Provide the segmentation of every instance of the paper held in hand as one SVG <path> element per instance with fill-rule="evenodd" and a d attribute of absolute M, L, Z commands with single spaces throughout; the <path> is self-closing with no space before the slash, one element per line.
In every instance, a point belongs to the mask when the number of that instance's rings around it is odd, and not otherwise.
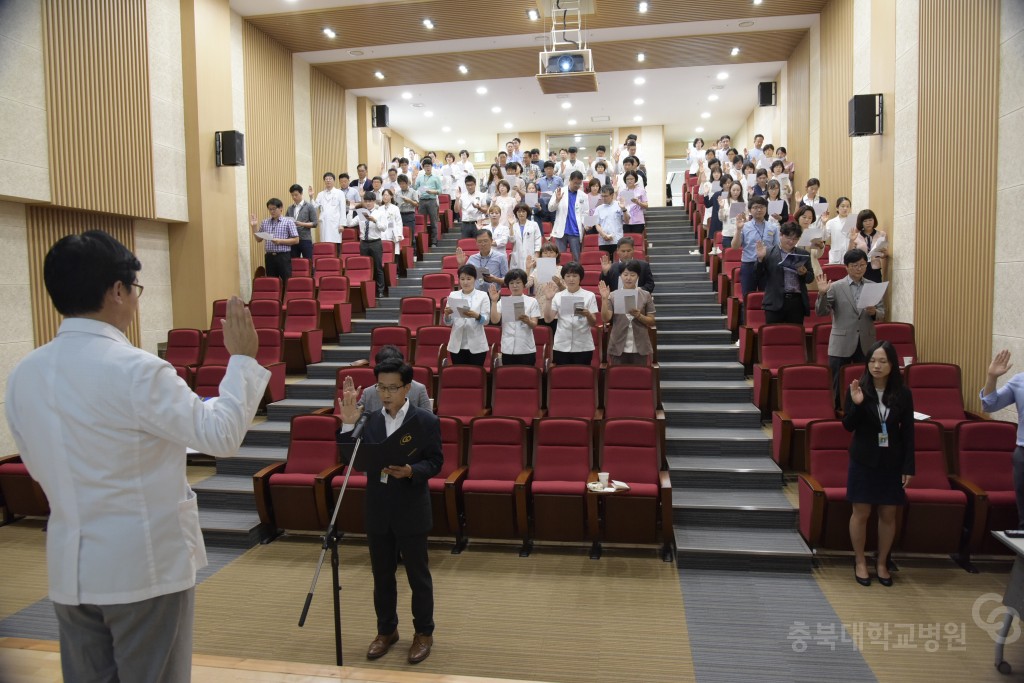
<path fill-rule="evenodd" d="M 869 262 L 880 255 L 879 251 L 887 246 L 887 242 L 884 238 L 876 241 L 873 245 L 867 256 Z"/>
<path fill-rule="evenodd" d="M 595 209 L 601 200 L 599 196 L 587 195 L 588 205 L 589 203 L 589 209 L 591 210 Z"/>
<path fill-rule="evenodd" d="M 823 213 L 828 209 L 828 204 L 824 202 L 817 202 L 811 205 L 815 213 L 815 217 L 816 219 L 820 218 Z"/>
<path fill-rule="evenodd" d="M 254 233 L 255 237 L 265 240 L 275 239 L 275 234 L 268 232 L 261 232 L 263 231 Z"/>
<path fill-rule="evenodd" d="M 711 189 L 712 193 L 717 193 L 721 191 L 722 190 L 720 181 L 713 181 L 711 184 Z"/>
<path fill-rule="evenodd" d="M 623 190 L 620 195 L 620 199 L 628 206 L 632 201 L 635 195 L 634 191 L 628 190 Z"/>
<path fill-rule="evenodd" d="M 750 189 L 754 187 L 757 183 L 756 176 L 755 174 L 747 174 L 745 177 L 747 184 L 747 188 Z"/>
<path fill-rule="evenodd" d="M 531 208 L 536 206 L 538 202 L 538 193 L 533 192 L 529 192 L 525 194 L 525 203 Z"/>
<path fill-rule="evenodd" d="M 584 216 L 584 227 L 590 227 L 598 225 L 600 221 L 597 216 L 589 215 L 589 214 Z"/>
<path fill-rule="evenodd" d="M 559 308 L 559 318 L 570 319 L 576 314 L 577 307 L 582 307 L 583 303 L 582 297 L 579 297 L 563 295 L 560 301 Z"/>
<path fill-rule="evenodd" d="M 535 286 L 540 286 L 552 281 L 553 277 L 558 273 L 557 258 L 541 258 L 537 259 L 537 263 L 535 279 Z"/>
<path fill-rule="evenodd" d="M 463 318 L 465 313 L 470 312 L 469 300 L 459 295 L 449 297 L 446 304 L 448 308 L 452 309 L 451 319 Z"/>
<path fill-rule="evenodd" d="M 637 308 L 637 289 L 629 290 L 620 288 L 612 292 L 613 302 L 613 312 L 616 314 L 628 314 L 633 310 Z"/>
<path fill-rule="evenodd" d="M 736 201 L 731 203 L 729 207 L 729 218 L 733 219 L 740 215 L 744 213 L 746 207 L 744 202 Z"/>
<path fill-rule="evenodd" d="M 784 202 L 785 201 L 781 200 L 768 201 L 768 215 L 781 215 L 784 206 Z"/>
<path fill-rule="evenodd" d="M 501 298 L 501 314 L 502 322 L 508 322 L 518 320 L 519 317 L 525 313 L 525 303 L 522 296 L 510 296 Z"/>
<path fill-rule="evenodd" d="M 797 246 L 802 247 L 810 246 L 812 240 L 818 239 L 822 239 L 824 235 L 824 230 L 820 228 L 811 228 L 803 232 L 797 243 Z"/>
<path fill-rule="evenodd" d="M 889 283 L 885 282 L 877 283 L 869 281 L 865 279 L 857 302 L 857 306 L 860 310 L 875 306 L 880 303 L 885 294 Z"/>

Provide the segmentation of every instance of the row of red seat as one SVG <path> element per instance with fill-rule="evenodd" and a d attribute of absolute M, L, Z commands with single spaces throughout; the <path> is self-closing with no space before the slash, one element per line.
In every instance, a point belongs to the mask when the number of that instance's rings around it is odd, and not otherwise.
<path fill-rule="evenodd" d="M 1013 482 L 1012 454 L 1016 443 L 1016 424 L 998 421 L 966 421 L 958 423 L 952 432 L 955 445 L 953 469 L 949 466 L 943 447 L 945 429 L 936 421 L 915 422 L 915 474 L 906 488 L 908 506 L 901 508 L 895 547 L 906 552 L 929 553 L 958 553 L 960 561 L 966 565 L 971 553 L 1007 554 L 1008 550 L 991 535 L 992 531 L 1016 528 L 1019 522 Z M 811 420 L 806 426 L 809 471 L 799 477 L 799 497 L 800 533 L 811 547 L 835 550 L 851 550 L 849 533 L 850 503 L 845 499 L 851 435 L 837 419 Z M 868 523 L 869 546 L 876 544 L 875 523 Z"/>
<path fill-rule="evenodd" d="M 650 419 L 613 419 L 603 422 L 595 449 L 589 421 L 569 418 L 547 418 L 536 421 L 532 442 L 524 438 L 526 424 L 512 417 L 476 417 L 467 422 L 443 415 L 441 424 L 444 463 L 440 472 L 429 481 L 434 521 L 432 535 L 453 535 L 456 540 L 455 552 L 460 552 L 469 537 L 523 540 L 523 554 L 528 553 L 534 539 L 558 541 L 591 541 L 596 554 L 600 542 L 661 543 L 664 556 L 672 557 L 671 486 L 662 458 L 657 425 Z M 305 415 L 293 417 L 287 461 L 268 466 L 253 476 L 260 521 L 277 529 L 322 530 L 329 522 L 345 473 L 334 438 L 340 421 L 330 415 Z M 365 529 L 363 504 L 367 475 L 352 473 L 336 525 L 340 531 L 360 533 Z M 594 494 L 586 486 L 597 479 L 598 469 L 628 484 L 631 489 L 608 495 Z"/>

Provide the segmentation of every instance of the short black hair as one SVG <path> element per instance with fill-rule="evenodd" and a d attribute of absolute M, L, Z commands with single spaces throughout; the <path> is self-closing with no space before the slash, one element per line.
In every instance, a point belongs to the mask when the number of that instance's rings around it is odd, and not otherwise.
<path fill-rule="evenodd" d="M 280 199 L 275 197 L 268 200 L 266 204 L 267 208 L 269 208 L 272 206 L 276 208 L 283 208 L 283 203 Z"/>
<path fill-rule="evenodd" d="M 640 264 L 637 260 L 631 259 L 624 264 L 621 268 L 621 271 L 629 271 L 635 273 L 638 277 L 642 275 L 642 268 Z"/>
<path fill-rule="evenodd" d="M 431 166 L 434 164 L 433 163 L 430 157 L 424 157 L 421 162 L 421 166 Z"/>
<path fill-rule="evenodd" d="M 487 228 L 481 228 L 477 230 L 476 238 L 478 238 L 485 233 L 488 238 L 493 239 L 493 233 Z"/>
<path fill-rule="evenodd" d="M 458 276 L 467 275 L 477 279 L 478 275 L 476 267 L 472 265 L 467 263 L 458 268 L 457 272 Z"/>
<path fill-rule="evenodd" d="M 107 232 L 92 230 L 79 234 L 66 236 L 53 245 L 45 257 L 43 272 L 46 289 L 56 309 L 64 316 L 76 316 L 99 311 L 103 306 L 104 297 L 109 289 L 118 281 L 130 289 L 136 278 L 136 273 L 141 270 L 141 264 L 131 251 Z"/>
<path fill-rule="evenodd" d="M 599 145 L 596 147 L 596 151 L 601 152 L 602 152 L 606 151 L 606 147 L 603 145 Z"/>
<path fill-rule="evenodd" d="M 780 235 L 790 237 L 794 237 L 799 238 L 802 234 L 802 229 L 796 222 L 788 222 L 780 228 Z"/>
<path fill-rule="evenodd" d="M 846 266 L 862 261 L 867 261 L 867 254 L 861 249 L 856 248 L 848 250 L 844 254 L 843 262 Z"/>
<path fill-rule="evenodd" d="M 784 164 L 781 160 L 777 160 L 773 162 L 772 162 L 770 166 L 771 170 L 774 171 L 777 165 L 781 170 L 784 170 Z"/>
<path fill-rule="evenodd" d="M 301 193 L 303 192 L 303 190 L 302 186 L 296 183 L 297 184 L 292 184 L 289 189 L 289 194 L 293 193 L 297 191 Z"/>
<path fill-rule="evenodd" d="M 404 356 L 398 347 L 392 344 L 388 344 L 381 347 L 374 356 L 375 361 L 378 365 L 384 361 L 389 359 L 396 358 L 400 360 L 404 360 Z"/>
<path fill-rule="evenodd" d="M 383 180 L 381 176 L 375 176 L 371 178 L 371 184 L 373 181 L 377 181 L 383 183 Z"/>
<path fill-rule="evenodd" d="M 552 161 L 549 160 L 544 162 L 543 167 L 545 169 L 550 168 L 554 168 L 556 164 Z"/>
<path fill-rule="evenodd" d="M 582 172 L 578 171 L 572 171 L 569 177 L 570 180 L 582 180 L 584 176 L 583 176 Z"/>
<path fill-rule="evenodd" d="M 814 186 L 820 187 L 820 180 L 814 177 L 810 177 L 806 182 L 806 187 L 808 188 Z"/>
<path fill-rule="evenodd" d="M 617 246 L 627 245 L 635 248 L 635 242 L 633 238 L 628 236 L 624 236 L 617 241 Z"/>
<path fill-rule="evenodd" d="M 412 367 L 400 358 L 389 358 L 377 364 L 374 368 L 374 376 L 379 379 L 380 375 L 385 374 L 399 374 L 403 386 L 409 385 L 413 380 L 414 372 Z"/>
<path fill-rule="evenodd" d="M 408 177 L 404 174 L 400 174 L 397 178 L 397 182 L 401 183 L 400 184 L 404 182 L 404 183 L 408 184 L 410 182 Z"/>
<path fill-rule="evenodd" d="M 336 179 L 335 174 L 331 172 L 326 172 L 322 177 L 323 179 L 327 179 L 328 177 L 334 180 Z"/>
<path fill-rule="evenodd" d="M 577 274 L 581 279 L 584 277 L 585 273 L 583 266 L 579 263 L 575 261 L 571 261 L 562 267 L 561 272 L 561 277 L 565 278 L 567 274 Z"/>
<path fill-rule="evenodd" d="M 517 268 L 513 268 L 507 272 L 504 278 L 504 283 L 507 287 L 512 281 L 520 280 L 524 286 L 527 284 L 528 276 L 524 270 Z"/>
<path fill-rule="evenodd" d="M 376 201 L 377 199 L 376 194 L 372 191 L 366 191 L 362 197 L 363 201 Z"/>
<path fill-rule="evenodd" d="M 599 167 L 604 167 L 607 171 L 607 164 L 604 160 L 598 159 L 600 160 L 597 160 L 594 166 L 595 170 Z"/>
<path fill-rule="evenodd" d="M 346 172 L 344 172 L 339 175 L 339 179 L 349 179 L 350 175 Z M 333 178 L 333 173 L 332 176 Z"/>
<path fill-rule="evenodd" d="M 465 183 L 469 183 L 471 182 L 475 184 L 478 180 L 472 175 L 467 175 L 464 180 Z"/>
<path fill-rule="evenodd" d="M 405 164 L 409 164 L 409 159 L 405 157 L 401 157 L 399 160 L 399 165 Z"/>
<path fill-rule="evenodd" d="M 625 182 L 625 179 L 631 176 L 633 177 L 636 182 L 639 182 L 639 175 L 634 171 L 627 171 L 627 172 L 623 174 L 623 179 Z"/>
<path fill-rule="evenodd" d="M 365 170 L 367 170 L 368 166 L 364 163 L 358 163 L 357 166 L 357 170 L 361 168 Z"/>
<path fill-rule="evenodd" d="M 765 207 L 767 210 L 768 202 L 766 198 L 762 196 L 755 196 L 748 201 L 748 208 L 752 208 L 753 206 L 758 205 Z"/>
<path fill-rule="evenodd" d="M 530 209 L 529 205 L 524 202 L 519 202 L 521 203 L 516 204 L 513 210 L 513 215 L 517 215 L 521 211 L 526 211 L 528 218 L 530 214 Z"/>
<path fill-rule="evenodd" d="M 577 147 L 575 146 L 569 146 L 567 150 L 568 153 L 577 153 L 578 151 Z"/>
<path fill-rule="evenodd" d="M 464 149 L 463 149 L 461 150 L 460 150 L 459 154 L 460 158 L 462 155 L 470 156 L 468 150 Z"/>

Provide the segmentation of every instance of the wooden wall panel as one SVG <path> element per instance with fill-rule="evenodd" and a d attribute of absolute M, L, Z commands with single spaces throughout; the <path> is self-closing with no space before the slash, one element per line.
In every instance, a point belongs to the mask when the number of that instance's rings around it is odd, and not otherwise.
<path fill-rule="evenodd" d="M 243 50 L 245 93 L 245 133 L 248 201 L 251 212 L 260 220 L 267 218 L 266 203 L 272 197 L 280 198 L 287 207 L 289 186 L 296 182 L 295 146 L 293 95 L 293 66 L 291 53 L 247 21 L 243 25 Z M 251 264 L 254 269 L 264 264 L 264 245 L 250 237 Z"/>
<path fill-rule="evenodd" d="M 314 66 L 310 72 L 310 88 L 312 135 L 313 172 L 316 189 L 320 188 L 320 180 L 325 172 L 330 171 L 337 176 L 340 172 L 348 170 L 345 163 L 346 116 L 345 107 L 345 90 Z"/>
<path fill-rule="evenodd" d="M 925 182 L 917 184 L 916 217 L 917 230 L 915 261 L 915 322 L 919 354 L 924 359 L 961 365 L 965 399 L 968 409 L 981 410 L 977 392 L 983 384 L 992 346 L 996 183 L 980 183 L 971 201 L 972 211 L 950 211 L 948 190 L 941 183 Z M 946 3 L 935 0 L 922 0 L 920 7 L 918 130 L 917 178 L 930 178 L 948 156 L 948 140 L 962 139 L 965 134 L 995 131 L 998 127 L 1000 3 Z"/>
<path fill-rule="evenodd" d="M 787 158 L 795 163 L 797 183 L 801 183 L 807 179 L 810 166 L 810 33 L 793 50 L 786 65 L 787 75 L 787 98 L 785 115 L 787 116 L 787 140 L 779 140 L 787 149 Z"/>
<path fill-rule="evenodd" d="M 51 247 L 63 237 L 92 230 L 102 230 L 112 235 L 134 253 L 135 247 L 133 221 L 129 218 L 49 207 L 29 205 L 27 209 L 27 224 L 31 298 L 34 340 L 37 347 L 49 342 L 56 334 L 63 318 L 53 306 L 44 285 L 43 270 L 45 257 Z M 138 347 L 141 343 L 139 316 L 136 310 L 136 317 L 127 332 L 128 339 Z"/>
<path fill-rule="evenodd" d="M 853 12 L 854 0 L 832 0 L 820 13 L 820 70 L 821 90 L 820 113 L 821 120 L 819 178 L 822 184 L 821 193 L 831 201 L 841 196 L 850 196 L 852 189 L 852 147 L 848 124 L 848 103 L 853 94 Z M 803 185 L 808 176 L 804 174 L 798 184 Z"/>
<path fill-rule="evenodd" d="M 42 0 L 47 113 L 49 133 L 49 160 L 53 203 L 73 208 L 147 218 L 156 218 L 154 188 L 145 0 L 124 0 L 117 2 L 98 0 Z"/>

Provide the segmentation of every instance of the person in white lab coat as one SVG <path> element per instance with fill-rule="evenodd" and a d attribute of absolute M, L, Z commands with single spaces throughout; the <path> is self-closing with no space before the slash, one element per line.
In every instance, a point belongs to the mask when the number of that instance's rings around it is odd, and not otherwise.
<path fill-rule="evenodd" d="M 335 186 L 335 174 L 328 172 L 323 175 L 325 187 L 314 199 L 312 185 L 308 189 L 310 199 L 316 208 L 319 216 L 319 237 L 321 242 L 341 243 L 341 228 L 347 212 L 345 192 Z"/>
<path fill-rule="evenodd" d="M 510 269 L 517 268 L 526 270 L 527 260 L 531 255 L 535 258 L 539 257 L 542 240 L 542 230 L 536 222 L 529 219 L 530 207 L 524 203 L 520 203 L 514 208 L 515 220 L 511 226 L 510 230 L 513 246 L 510 256 Z"/>
<path fill-rule="evenodd" d="M 52 303 L 64 317 L 56 337 L 21 360 L 7 379 L 5 412 L 27 472 L 43 487 L 51 509 L 47 535 L 48 596 L 53 601 L 59 629 L 63 679 L 70 682 L 107 680 L 177 682 L 190 680 L 196 572 L 207 564 L 195 495 L 186 480 L 186 447 L 215 456 L 236 453 L 267 386 L 270 373 L 255 361 L 259 342 L 249 313 L 237 297 L 230 298 L 223 326 L 225 345 L 231 355 L 217 398 L 205 401 L 193 393 L 168 362 L 133 345 L 124 334 L 136 318 L 143 287 L 136 279 L 142 265 L 126 247 L 105 232 L 90 231 L 58 240 L 45 257 L 43 277 Z"/>

